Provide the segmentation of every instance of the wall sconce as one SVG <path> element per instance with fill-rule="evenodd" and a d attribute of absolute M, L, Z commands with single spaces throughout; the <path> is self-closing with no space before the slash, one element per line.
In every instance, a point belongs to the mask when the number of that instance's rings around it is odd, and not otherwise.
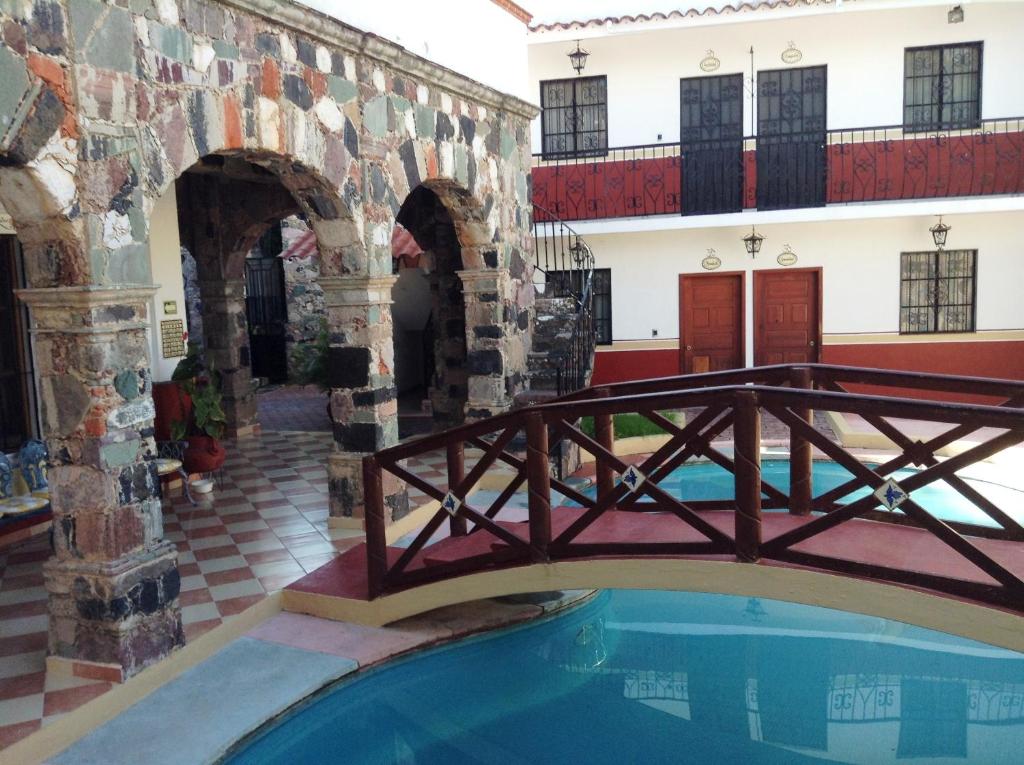
<path fill-rule="evenodd" d="M 947 18 L 948 23 L 951 24 L 962 23 L 964 20 L 964 11 L 962 5 L 956 5 L 948 11 Z"/>
<path fill-rule="evenodd" d="M 939 216 L 939 222 L 929 229 L 933 237 L 935 245 L 938 250 L 942 250 L 946 243 L 947 236 L 948 232 L 952 227 L 942 222 L 942 216 Z"/>
<path fill-rule="evenodd" d="M 765 237 L 757 233 L 753 226 L 750 234 L 744 237 L 743 240 L 747 253 L 754 259 L 760 250 Z"/>
<path fill-rule="evenodd" d="M 581 74 L 586 64 L 589 52 L 580 48 L 578 39 L 576 42 L 576 49 L 567 54 L 572 66 L 577 73 L 577 75 Z"/>

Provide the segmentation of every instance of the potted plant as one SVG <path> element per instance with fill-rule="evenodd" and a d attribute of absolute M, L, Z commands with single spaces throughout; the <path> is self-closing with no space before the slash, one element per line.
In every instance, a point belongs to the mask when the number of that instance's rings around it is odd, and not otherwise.
<path fill-rule="evenodd" d="M 328 394 L 327 413 L 329 418 L 333 423 L 333 418 L 330 406 L 328 376 L 328 357 L 330 346 L 329 334 L 326 320 L 321 317 L 319 330 L 313 342 L 296 343 L 291 355 L 291 378 L 297 385 L 315 385 Z"/>
<path fill-rule="evenodd" d="M 180 361 L 172 375 L 172 380 L 191 401 L 187 419 L 172 421 L 170 434 L 175 441 L 187 440 L 188 445 L 183 454 L 183 466 L 187 473 L 207 473 L 217 469 L 224 463 L 225 451 L 220 442 L 226 426 L 226 419 L 221 403 L 220 376 L 213 367 L 204 365 L 197 344 L 189 343 L 188 355 Z"/>

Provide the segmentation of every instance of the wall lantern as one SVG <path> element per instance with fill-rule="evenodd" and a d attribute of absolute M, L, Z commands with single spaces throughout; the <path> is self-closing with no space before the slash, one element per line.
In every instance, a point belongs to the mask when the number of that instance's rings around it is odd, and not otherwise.
<path fill-rule="evenodd" d="M 942 218 L 940 215 L 938 223 L 929 229 L 933 237 L 933 239 L 937 249 L 941 250 L 945 246 L 948 232 L 952 227 L 942 222 Z"/>
<path fill-rule="evenodd" d="M 752 258 L 756 256 L 760 250 L 765 237 L 757 233 L 753 226 L 750 234 L 742 238 L 747 252 Z"/>
<path fill-rule="evenodd" d="M 947 18 L 948 23 L 951 24 L 962 23 L 964 20 L 964 11 L 962 5 L 956 5 L 948 11 Z"/>
<path fill-rule="evenodd" d="M 573 68 L 574 68 L 578 75 L 581 74 L 586 64 L 589 52 L 580 48 L 578 39 L 576 42 L 576 49 L 567 54 Z"/>
<path fill-rule="evenodd" d="M 586 245 L 578 236 L 568 249 L 573 262 L 577 268 L 581 266 L 586 256 L 588 249 Z"/>

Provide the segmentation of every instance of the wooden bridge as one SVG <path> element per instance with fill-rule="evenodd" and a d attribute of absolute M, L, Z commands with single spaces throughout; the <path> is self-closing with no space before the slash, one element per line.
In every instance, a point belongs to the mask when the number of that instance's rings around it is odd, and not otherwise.
<path fill-rule="evenodd" d="M 403 607 L 362 618 L 380 622 L 450 602 L 517 591 L 516 587 L 619 586 L 717 590 L 717 586 L 811 602 L 836 602 L 837 597 L 812 597 L 802 591 L 815 573 L 820 588 L 860 594 L 898 591 L 924 598 L 924 614 L 941 596 L 945 602 L 979 604 L 1005 628 L 1019 633 L 1024 597 L 1024 495 L 1016 507 L 1004 507 L 961 473 L 1024 441 L 1024 383 L 821 365 L 784 365 L 601 386 L 387 449 L 364 459 L 366 542 L 286 590 L 285 607 L 352 619 L 352 610 L 310 605 L 317 596 L 372 605 L 402 595 Z M 384 486 L 397 478 L 441 503 L 406 547 L 389 546 L 386 537 Z M 869 462 L 812 426 L 814 410 L 859 416 L 896 446 L 883 459 Z M 733 475 L 734 496 L 710 500 L 681 500 L 658 485 L 678 467 L 696 459 L 711 461 Z M 632 460 L 615 454 L 613 417 L 635 413 L 661 428 L 667 436 L 654 452 Z M 789 486 L 785 492 L 762 475 L 762 420 L 768 415 L 788 434 Z M 596 494 L 553 476 L 551 454 L 561 444 L 574 444 L 595 458 Z M 938 482 L 978 509 L 991 523 L 949 521 L 912 493 Z M 403 460 L 440 449 L 447 452 L 447 484 L 437 486 L 405 469 Z M 828 458 L 853 476 L 839 486 L 815 494 L 811 471 L 815 458 Z M 485 475 L 508 477 L 504 488 L 484 507 L 471 491 Z M 894 420 L 928 424 L 929 437 L 919 438 L 904 432 Z M 696 584 L 665 583 L 663 579 L 699 570 L 704 578 Z M 880 615 L 904 614 L 905 600 L 896 599 Z M 931 626 L 975 617 L 957 611 Z M 684 409 L 690 415 L 682 425 L 664 413 Z M 787 583 L 764 589 L 772 574 L 780 574 Z M 529 509 L 510 500 L 525 488 Z M 948 459 L 938 454 L 954 445 L 959 449 Z M 467 467 L 467 447 L 479 457 Z M 851 610 L 880 610 L 850 602 Z M 864 590 L 865 583 L 896 586 Z"/>

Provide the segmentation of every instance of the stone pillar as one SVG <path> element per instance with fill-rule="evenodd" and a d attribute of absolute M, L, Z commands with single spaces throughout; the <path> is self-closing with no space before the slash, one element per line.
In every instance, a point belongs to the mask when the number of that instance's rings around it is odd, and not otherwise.
<path fill-rule="evenodd" d="M 180 586 L 175 545 L 163 539 L 162 516 L 152 428 L 154 415 L 147 348 L 148 307 L 154 287 L 72 287 L 21 290 L 18 296 L 30 306 L 43 433 L 51 454 L 50 482 L 55 554 L 43 567 L 49 598 L 49 667 L 59 672 L 86 663 L 91 676 L 120 681 L 184 643 L 178 595 Z"/>
<path fill-rule="evenodd" d="M 466 421 L 475 421 L 499 414 L 510 409 L 512 405 L 508 377 L 514 365 L 510 363 L 508 348 L 507 306 L 510 301 L 510 278 L 507 270 L 501 269 L 461 270 L 458 275 L 462 281 L 466 313 L 466 342 L 468 354 L 468 400 L 466 404 Z"/>
<path fill-rule="evenodd" d="M 201 280 L 199 284 L 202 306 L 204 334 L 205 359 L 220 373 L 223 397 L 222 403 L 227 423 L 225 435 L 229 437 L 245 437 L 259 431 L 256 395 L 253 385 L 245 301 L 245 279 Z"/>
<path fill-rule="evenodd" d="M 397 276 L 361 276 L 321 277 L 331 345 L 328 360 L 328 380 L 331 390 L 330 406 L 334 424 L 335 450 L 329 460 L 330 513 L 329 526 L 334 527 L 362 528 L 364 514 L 361 463 L 363 456 L 396 444 L 398 440 L 397 398 L 394 375 L 393 328 L 391 313 L 391 290 Z M 390 511 L 385 514 L 390 522 L 408 513 L 408 499 L 404 484 L 385 475 L 384 497 Z"/>

